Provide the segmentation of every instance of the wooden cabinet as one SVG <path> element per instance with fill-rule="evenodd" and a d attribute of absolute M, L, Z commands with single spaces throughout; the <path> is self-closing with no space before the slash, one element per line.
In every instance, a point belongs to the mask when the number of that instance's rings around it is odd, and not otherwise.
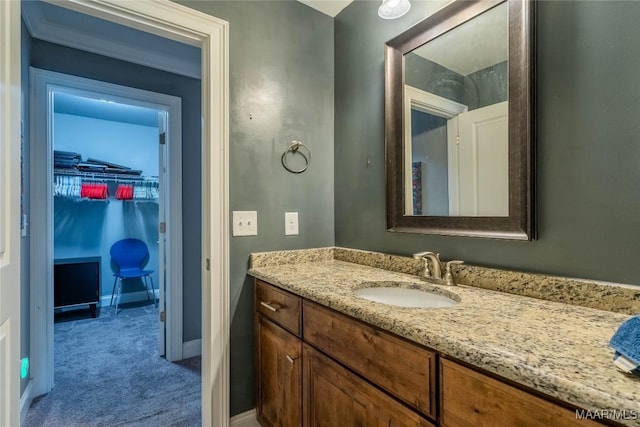
<path fill-rule="evenodd" d="M 372 427 L 407 427 L 416 426 L 435 427 L 433 424 L 405 406 L 329 358 L 308 345 L 304 343 L 303 358 L 303 381 L 304 385 L 303 398 L 304 425 L 310 427 L 326 427 L 349 426 Z"/>
<path fill-rule="evenodd" d="M 304 317 L 303 324 L 304 340 L 382 388 L 418 411 L 435 418 L 435 384 L 436 354 L 416 345 L 311 302 L 303 301 Z"/>
<path fill-rule="evenodd" d="M 255 291 L 256 371 L 257 418 L 263 426 L 295 427 L 300 426 L 376 426 L 385 427 L 434 426 L 422 413 L 435 418 L 435 379 L 436 357 L 434 353 L 333 311 L 307 301 L 303 304 L 301 298 L 257 279 Z M 302 338 L 323 351 L 326 355 L 306 344 L 302 358 Z M 330 356 L 346 366 L 341 366 Z"/>
<path fill-rule="evenodd" d="M 552 426 L 557 427 L 598 426 L 602 424 L 587 420 L 577 420 L 575 412 L 492 378 L 449 360 L 440 359 L 441 375 L 441 425 L 445 427 L 529 427 Z"/>
<path fill-rule="evenodd" d="M 544 426 L 573 427 L 602 425 L 593 421 L 577 420 L 575 412 L 564 407 L 562 402 L 548 400 L 464 366 L 423 347 L 270 285 L 256 279 L 255 300 L 257 417 L 264 427 L 389 427 L 432 426 L 455 427 L 533 427 Z"/>
<path fill-rule="evenodd" d="M 256 308 L 255 325 L 256 347 L 256 376 L 257 418 L 264 427 L 300 427 L 302 422 L 302 342 L 300 338 L 289 331 L 300 333 L 301 302 L 299 297 L 277 289 L 264 283 L 256 282 Z M 282 326 L 288 327 L 286 331 Z"/>

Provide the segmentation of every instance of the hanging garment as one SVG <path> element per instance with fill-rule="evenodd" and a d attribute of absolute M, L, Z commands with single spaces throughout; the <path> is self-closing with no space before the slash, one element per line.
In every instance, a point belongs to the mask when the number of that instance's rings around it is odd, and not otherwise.
<path fill-rule="evenodd" d="M 93 188 L 93 184 L 83 183 L 81 187 L 81 197 L 86 198 L 84 197 L 89 197 L 89 195 Z"/>
<path fill-rule="evenodd" d="M 103 183 L 93 184 L 89 184 L 83 183 L 81 189 L 81 197 L 85 197 L 91 199 L 98 199 L 103 200 L 108 198 L 108 189 L 107 184 Z"/>
<path fill-rule="evenodd" d="M 116 190 L 116 199 L 121 200 L 132 200 L 134 196 L 134 189 L 133 185 L 123 184 L 119 184 Z"/>
<path fill-rule="evenodd" d="M 136 183 L 133 192 L 133 198 L 136 200 L 156 200 L 159 198 L 158 183 L 157 181 L 146 181 L 141 183 Z"/>
<path fill-rule="evenodd" d="M 60 197 L 79 198 L 81 197 L 81 188 L 82 182 L 80 176 L 54 175 L 54 179 L 53 192 L 54 196 Z"/>

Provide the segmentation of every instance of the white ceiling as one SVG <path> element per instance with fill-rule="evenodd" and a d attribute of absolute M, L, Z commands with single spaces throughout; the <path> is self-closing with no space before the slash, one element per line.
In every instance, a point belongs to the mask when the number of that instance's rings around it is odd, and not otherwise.
<path fill-rule="evenodd" d="M 332 17 L 334 17 L 354 0 L 297 0 L 300 2 Z"/>
<path fill-rule="evenodd" d="M 64 92 L 54 92 L 54 112 L 56 113 L 87 117 L 96 119 L 153 127 L 158 127 L 158 115 L 159 111 L 154 109 L 130 105 L 118 103 L 104 99 L 92 98 L 69 94 Z"/>
<path fill-rule="evenodd" d="M 508 12 L 506 2 L 477 17 L 429 42 L 425 45 L 415 50 L 414 53 L 464 76 L 508 60 Z"/>

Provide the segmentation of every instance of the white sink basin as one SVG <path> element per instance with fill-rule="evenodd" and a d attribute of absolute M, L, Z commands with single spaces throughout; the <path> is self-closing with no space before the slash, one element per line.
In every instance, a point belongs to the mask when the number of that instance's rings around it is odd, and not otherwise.
<path fill-rule="evenodd" d="M 437 293 L 420 289 L 401 287 L 398 283 L 393 286 L 378 286 L 366 287 L 359 289 L 354 292 L 356 296 L 372 301 L 385 304 L 403 307 L 424 308 L 437 308 L 450 307 L 458 303 L 454 298 L 460 299 L 455 295 L 445 291 L 440 291 Z M 451 296 L 442 295 L 444 292 Z"/>

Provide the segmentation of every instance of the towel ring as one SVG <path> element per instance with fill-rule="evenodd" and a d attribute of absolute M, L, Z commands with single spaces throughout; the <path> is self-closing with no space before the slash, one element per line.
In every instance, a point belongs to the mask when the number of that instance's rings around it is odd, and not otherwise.
<path fill-rule="evenodd" d="M 281 158 L 281 162 L 284 168 L 288 171 L 295 174 L 299 174 L 305 171 L 309 167 L 311 159 L 311 153 L 307 146 L 301 142 L 293 140 L 289 145 L 286 151 L 282 154 Z M 298 170 L 292 169 L 287 165 L 287 157 L 288 153 L 299 154 L 302 156 L 305 161 L 305 166 Z M 307 153 L 307 155 L 300 149 L 302 146 Z"/>

